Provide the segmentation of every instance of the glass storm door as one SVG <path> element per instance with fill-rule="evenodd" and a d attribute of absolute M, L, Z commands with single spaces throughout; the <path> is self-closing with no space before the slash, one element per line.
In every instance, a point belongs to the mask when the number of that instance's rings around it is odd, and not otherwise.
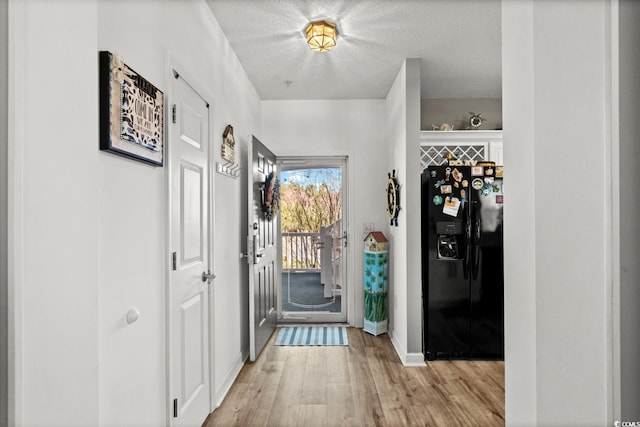
<path fill-rule="evenodd" d="M 346 171 L 347 159 L 343 157 L 311 158 L 307 157 L 285 158 L 279 157 L 281 205 L 279 218 L 281 247 L 280 251 L 282 283 L 278 300 L 279 321 L 283 323 L 303 323 L 346 322 L 346 286 L 347 222 L 344 217 L 346 210 Z"/>

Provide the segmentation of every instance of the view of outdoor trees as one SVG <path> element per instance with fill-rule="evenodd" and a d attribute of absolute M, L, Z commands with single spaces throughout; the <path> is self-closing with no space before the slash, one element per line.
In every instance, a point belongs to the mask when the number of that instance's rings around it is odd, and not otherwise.
<path fill-rule="evenodd" d="M 341 218 L 341 174 L 339 168 L 321 168 L 319 169 L 300 169 L 292 171 L 282 171 L 281 176 L 280 194 L 281 198 L 281 232 L 320 232 L 320 227 L 329 225 Z"/>
<path fill-rule="evenodd" d="M 339 226 L 334 229 L 329 227 L 341 219 L 341 168 L 317 168 L 315 169 L 300 169 L 281 172 L 280 181 L 280 202 L 281 230 L 283 254 L 283 269 L 318 269 L 322 267 L 320 252 L 322 237 L 321 232 L 330 237 L 334 233 L 339 233 Z M 332 246 L 330 241 L 328 247 Z"/>

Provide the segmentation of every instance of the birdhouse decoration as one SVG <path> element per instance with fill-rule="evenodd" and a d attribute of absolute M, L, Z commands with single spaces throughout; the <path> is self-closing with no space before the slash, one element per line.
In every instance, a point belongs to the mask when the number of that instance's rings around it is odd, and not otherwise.
<path fill-rule="evenodd" d="M 386 238 L 382 232 L 374 231 L 369 233 L 365 239 L 365 250 L 369 252 L 373 252 L 388 251 L 388 242 Z"/>
<path fill-rule="evenodd" d="M 382 232 L 374 231 L 368 234 L 364 240 L 364 300 L 365 304 L 364 317 L 364 331 L 377 336 L 387 331 L 388 316 L 387 311 L 388 275 L 388 241 Z"/>
<path fill-rule="evenodd" d="M 233 127 L 229 123 L 226 127 L 223 133 L 223 141 L 221 149 L 221 157 L 229 163 L 235 163 L 235 140 L 233 134 Z"/>

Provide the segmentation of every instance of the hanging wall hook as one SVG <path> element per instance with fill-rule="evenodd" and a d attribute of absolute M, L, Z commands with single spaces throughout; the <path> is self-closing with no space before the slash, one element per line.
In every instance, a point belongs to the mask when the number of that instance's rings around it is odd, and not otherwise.
<path fill-rule="evenodd" d="M 217 163 L 217 172 L 223 175 L 228 176 L 232 178 L 238 178 L 240 175 L 241 166 L 239 164 L 228 161 L 224 163 Z"/>

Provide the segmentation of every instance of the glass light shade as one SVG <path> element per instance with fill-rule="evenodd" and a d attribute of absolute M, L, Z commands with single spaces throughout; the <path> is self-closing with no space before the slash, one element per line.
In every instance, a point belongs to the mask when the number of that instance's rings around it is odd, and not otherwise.
<path fill-rule="evenodd" d="M 315 51 L 324 52 L 331 50 L 336 44 L 337 36 L 336 27 L 335 25 L 325 21 L 320 21 L 316 22 L 313 22 L 309 24 L 306 30 L 307 42 L 310 48 Z"/>

